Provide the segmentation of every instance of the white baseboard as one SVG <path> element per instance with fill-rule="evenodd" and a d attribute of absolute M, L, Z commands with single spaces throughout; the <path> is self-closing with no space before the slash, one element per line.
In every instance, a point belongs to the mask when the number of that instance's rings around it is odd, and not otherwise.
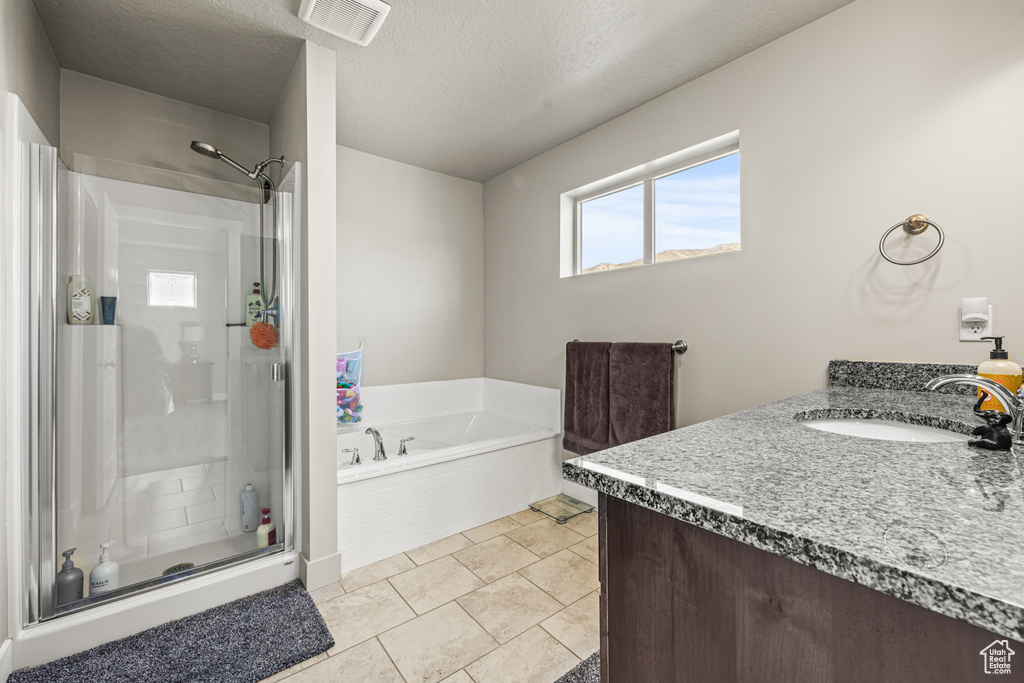
<path fill-rule="evenodd" d="M 341 556 L 339 551 L 313 561 L 308 561 L 304 554 L 299 557 L 299 577 L 308 591 L 312 591 L 340 581 L 341 569 Z"/>
<path fill-rule="evenodd" d="M 7 638 L 0 646 L 0 681 L 6 681 L 13 671 L 12 641 Z"/>
<path fill-rule="evenodd" d="M 561 492 L 576 499 L 596 507 L 598 504 L 598 491 L 567 480 L 562 480 L 561 485 Z"/>

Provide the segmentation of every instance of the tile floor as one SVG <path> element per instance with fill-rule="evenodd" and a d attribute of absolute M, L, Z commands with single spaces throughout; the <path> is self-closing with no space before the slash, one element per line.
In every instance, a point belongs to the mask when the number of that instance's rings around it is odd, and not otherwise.
<path fill-rule="evenodd" d="M 395 683 L 551 683 L 599 648 L 599 619 L 596 511 L 578 516 L 561 525 L 530 509 L 344 574 L 338 583 L 312 593 L 336 643 L 330 651 L 266 679 L 265 683 L 285 680 L 289 683 L 336 682 Z"/>

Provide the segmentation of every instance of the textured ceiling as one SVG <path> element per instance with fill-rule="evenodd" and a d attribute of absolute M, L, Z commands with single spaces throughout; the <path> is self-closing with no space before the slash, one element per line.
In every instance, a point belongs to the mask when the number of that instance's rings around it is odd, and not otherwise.
<path fill-rule="evenodd" d="M 467 179 L 483 181 L 851 2 L 841 0 L 391 0 L 392 10 L 374 41 L 364 49 L 309 26 L 296 17 L 300 0 L 34 0 L 61 67 L 254 120 L 268 123 L 305 38 L 337 51 L 338 144 Z"/>

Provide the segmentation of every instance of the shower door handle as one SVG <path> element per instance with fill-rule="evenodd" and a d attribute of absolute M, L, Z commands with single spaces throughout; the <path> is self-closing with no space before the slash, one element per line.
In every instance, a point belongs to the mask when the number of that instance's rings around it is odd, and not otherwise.
<path fill-rule="evenodd" d="M 285 378 L 285 363 L 272 363 L 272 381 L 283 381 Z"/>

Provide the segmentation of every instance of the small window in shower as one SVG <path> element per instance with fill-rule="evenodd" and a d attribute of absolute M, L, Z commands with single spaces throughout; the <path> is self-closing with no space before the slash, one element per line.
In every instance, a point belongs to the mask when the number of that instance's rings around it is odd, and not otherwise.
<path fill-rule="evenodd" d="M 197 295 L 196 274 L 187 272 L 170 272 L 148 271 L 148 306 L 163 307 L 197 308 Z"/>

